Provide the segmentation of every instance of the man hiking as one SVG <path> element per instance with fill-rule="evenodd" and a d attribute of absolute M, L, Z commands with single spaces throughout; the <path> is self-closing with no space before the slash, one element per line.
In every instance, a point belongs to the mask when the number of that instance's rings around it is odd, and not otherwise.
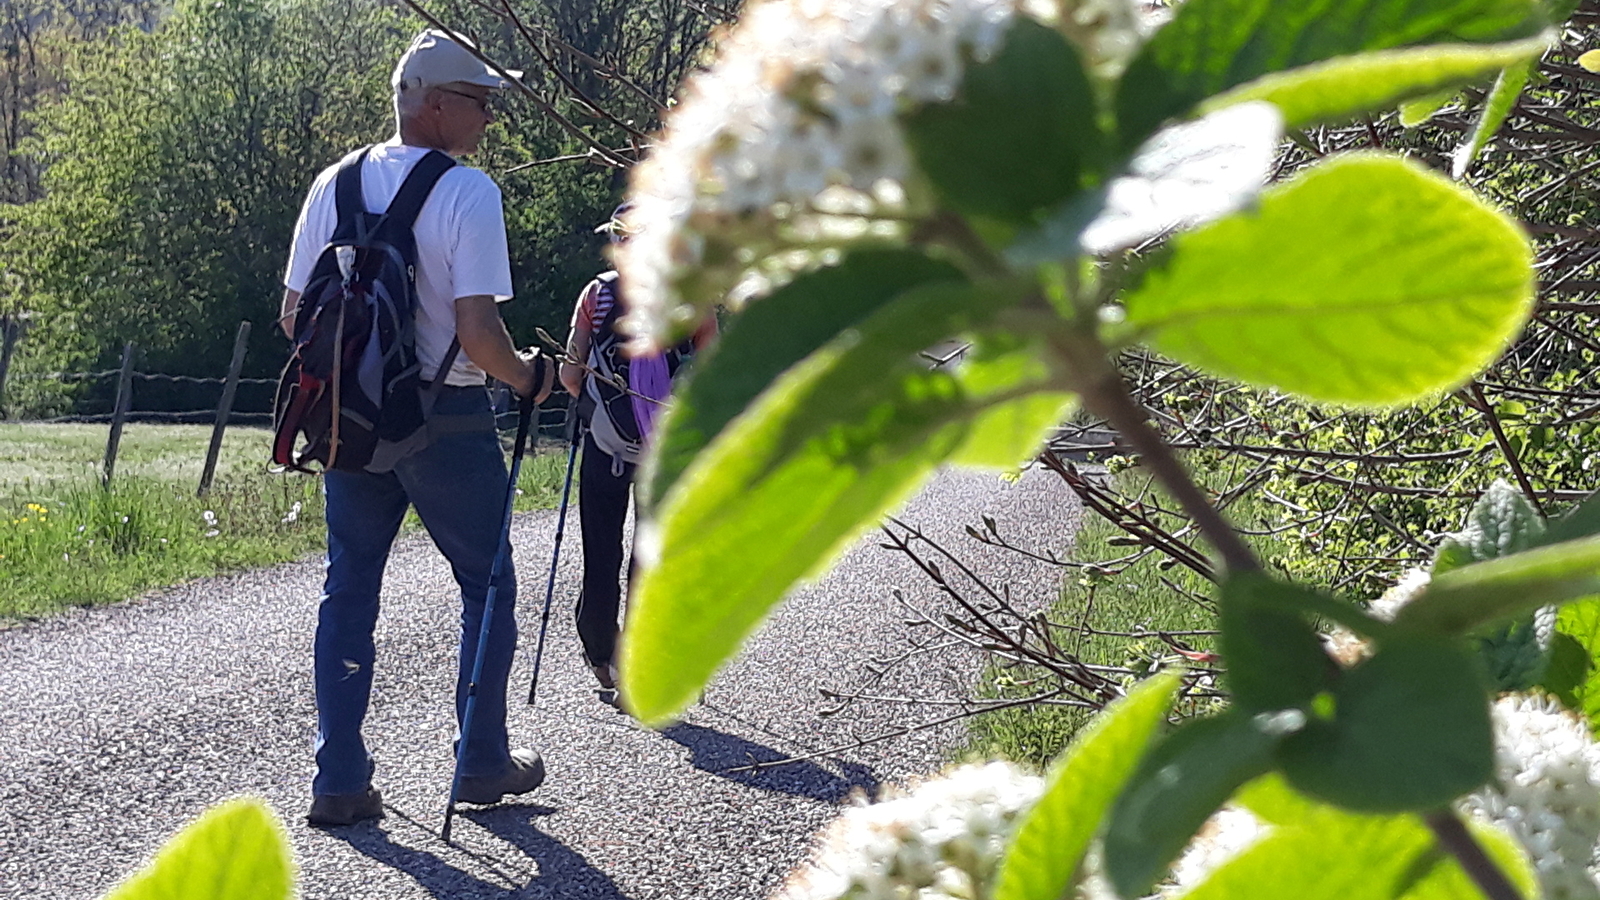
<path fill-rule="evenodd" d="M 560 380 L 586 418 L 579 478 L 579 509 L 584 561 L 582 586 L 576 612 L 577 626 L 586 662 L 603 690 L 616 691 L 617 678 L 614 657 L 617 642 L 624 525 L 637 465 L 671 390 L 671 379 L 688 356 L 707 345 L 717 334 L 716 318 L 708 316 L 689 341 L 663 352 L 630 358 L 623 353 L 623 339 L 615 327 L 624 311 L 617 273 L 609 270 L 590 281 L 581 293 L 574 311 L 567 348 L 567 359 L 560 367 Z M 607 234 L 614 245 L 629 238 L 626 203 L 595 231 Z"/>
<path fill-rule="evenodd" d="M 309 823 L 320 827 L 345 825 L 383 815 L 380 793 L 372 782 L 375 766 L 361 735 L 372 683 L 380 585 L 388 554 L 408 507 L 414 506 L 430 536 L 449 562 L 460 588 L 462 608 L 456 705 L 458 728 L 463 714 L 494 557 L 499 549 L 503 497 L 508 489 L 508 475 L 486 388 L 486 373 L 536 401 L 547 397 L 554 379 L 552 361 L 534 354 L 518 355 L 496 307 L 513 295 L 500 190 L 487 175 L 448 159 L 475 152 L 492 117 L 489 96 L 508 83 L 444 33 L 428 30 L 416 36 L 391 76 L 398 133 L 388 141 L 357 152 L 321 173 L 309 191 L 297 223 L 285 277 L 282 327 L 289 334 L 300 297 L 338 224 L 337 175 L 344 164 L 358 165 L 359 198 L 368 213 L 384 213 L 419 162 L 443 169 L 414 218 L 414 279 L 416 299 L 414 345 L 422 382 L 436 391 L 426 424 L 427 442 L 381 471 L 328 469 L 324 476 L 328 541 L 327 566 L 313 653 L 318 721 Z M 506 685 L 516 643 L 514 572 L 508 563 L 500 571 L 471 734 L 466 734 L 458 799 L 484 805 L 541 785 L 545 768 L 537 751 L 510 749 L 506 726 Z"/>

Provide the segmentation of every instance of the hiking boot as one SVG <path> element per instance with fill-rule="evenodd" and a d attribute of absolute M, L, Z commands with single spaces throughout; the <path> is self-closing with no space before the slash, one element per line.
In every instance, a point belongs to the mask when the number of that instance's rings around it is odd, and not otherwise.
<path fill-rule="evenodd" d="M 526 793 L 540 786 L 545 779 L 545 768 L 539 753 L 530 749 L 512 750 L 507 768 L 499 774 L 490 776 L 462 776 L 456 798 L 461 802 L 483 805 L 499 802 L 506 794 L 514 795 Z"/>
<path fill-rule="evenodd" d="M 315 795 L 306 818 L 309 825 L 320 827 L 337 827 L 351 825 L 364 820 L 380 818 L 384 815 L 380 792 L 370 785 L 364 793 L 344 795 Z"/>
<path fill-rule="evenodd" d="M 591 666 L 591 669 L 602 688 L 608 691 L 615 691 L 617 687 L 617 671 L 614 664 L 608 663 L 607 664 Z"/>

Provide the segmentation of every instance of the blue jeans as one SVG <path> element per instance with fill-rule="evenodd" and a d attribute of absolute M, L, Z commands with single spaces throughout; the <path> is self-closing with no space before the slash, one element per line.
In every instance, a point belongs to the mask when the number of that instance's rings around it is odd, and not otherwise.
<path fill-rule="evenodd" d="M 314 650 L 318 728 L 314 795 L 361 794 L 369 784 L 374 765 L 360 733 L 369 702 L 375 653 L 373 638 L 384 566 L 408 506 L 414 505 L 431 538 L 450 564 L 461 591 L 462 613 L 456 704 L 458 727 L 462 721 L 494 555 L 498 548 L 508 475 L 484 388 L 443 388 L 429 423 L 437 426 L 426 448 L 402 460 L 390 474 L 328 472 L 324 477 L 328 539 L 326 574 Z M 463 775 L 494 775 L 509 764 L 506 712 L 507 684 L 516 644 L 514 571 L 509 556 L 502 565 L 471 734 L 466 736 Z"/>

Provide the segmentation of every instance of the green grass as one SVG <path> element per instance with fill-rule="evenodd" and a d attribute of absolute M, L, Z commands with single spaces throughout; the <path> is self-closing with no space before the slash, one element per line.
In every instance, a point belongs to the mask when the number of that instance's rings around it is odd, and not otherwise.
<path fill-rule="evenodd" d="M 114 602 L 197 577 L 298 559 L 325 549 L 320 480 L 304 475 L 270 473 L 267 468 L 270 434 L 266 429 L 234 428 L 227 431 L 211 491 L 203 499 L 195 496 L 210 434 L 210 426 L 128 425 L 123 434 L 111 488 L 101 488 L 98 477 L 108 432 L 105 425 L 0 424 L 0 579 L 8 588 L 0 597 L 0 621 L 42 617 L 69 607 Z M 566 458 L 563 447 L 540 447 L 525 460 L 519 482 L 518 510 L 552 507 L 559 499 Z"/>
<path fill-rule="evenodd" d="M 1211 597 L 1211 583 L 1182 564 L 1162 569 L 1162 554 L 1150 554 L 1112 575 L 1094 575 L 1082 569 L 1069 569 L 1058 600 L 1047 614 L 1052 622 L 1077 626 L 1086 623 L 1101 631 L 1121 632 L 1209 630 L 1216 626 L 1214 613 L 1185 595 L 1185 590 Z M 970 719 L 970 739 L 959 755 L 969 758 L 1001 757 L 1042 767 L 1066 746 L 1093 713 L 1079 708 L 1034 705 L 987 713 Z M 1103 635 L 1078 636 L 1065 632 L 1057 638 L 1062 648 L 1095 665 L 1125 665 L 1138 671 L 1148 668 L 1156 657 L 1176 658 L 1158 638 L 1132 638 Z M 1129 556 L 1137 547 L 1125 545 L 1126 533 L 1087 509 L 1070 558 L 1079 561 L 1110 561 Z M 1030 682 L 1039 674 L 1026 667 L 989 666 L 979 681 L 978 694 L 985 698 L 1025 697 L 1038 691 Z M 1257 501 L 1247 494 L 1230 507 L 1227 514 L 1236 522 L 1257 525 L 1264 517 Z M 1149 476 L 1134 469 L 1115 475 L 1116 486 L 1126 497 L 1148 487 Z M 1181 639 L 1200 652 L 1214 650 L 1214 640 L 1206 635 Z M 1271 553 L 1271 539 L 1246 538 L 1261 554 Z M 1176 527 L 1176 518 L 1155 516 L 1169 527 Z M 1161 505 L 1170 509 L 1174 505 L 1161 498 Z"/>

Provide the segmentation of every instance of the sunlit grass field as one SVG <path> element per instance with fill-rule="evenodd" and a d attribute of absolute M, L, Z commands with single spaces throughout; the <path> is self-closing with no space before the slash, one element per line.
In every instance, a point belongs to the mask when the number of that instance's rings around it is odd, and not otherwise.
<path fill-rule="evenodd" d="M 118 601 L 193 578 L 302 558 L 325 549 L 320 480 L 309 476 L 268 471 L 269 430 L 234 426 L 227 431 L 210 493 L 196 496 L 211 431 L 210 426 L 130 424 L 123 430 L 113 481 L 102 488 L 100 474 L 108 433 L 107 425 L 50 424 L 0 424 L 0 597 L 0 622 L 40 617 L 65 608 Z M 522 468 L 518 509 L 547 508 L 557 503 L 567 456 L 559 446 L 531 453 Z"/>

